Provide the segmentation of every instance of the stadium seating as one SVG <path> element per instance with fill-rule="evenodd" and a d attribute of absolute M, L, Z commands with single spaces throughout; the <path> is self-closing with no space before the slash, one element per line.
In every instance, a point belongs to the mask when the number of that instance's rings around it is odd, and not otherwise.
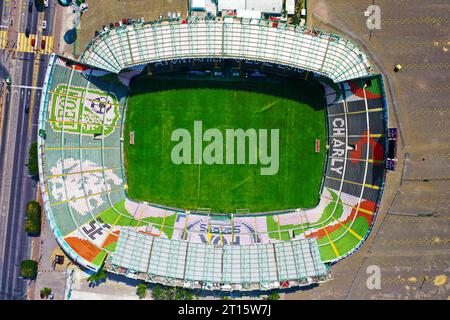
<path fill-rule="evenodd" d="M 334 263 L 356 251 L 368 236 L 375 220 L 384 186 L 387 113 L 382 76 L 372 74 L 365 57 L 352 43 L 334 36 L 280 24 L 275 28 L 265 21 L 236 21 L 229 23 L 213 20 L 200 20 L 182 24 L 178 22 L 149 23 L 112 30 L 94 39 L 84 53 L 80 63 L 55 55 L 51 56 L 45 80 L 39 118 L 39 161 L 41 190 L 48 221 L 60 245 L 78 263 L 94 271 L 105 265 L 107 270 L 131 277 L 171 285 L 216 290 L 259 290 L 306 285 L 330 279 L 331 273 L 325 263 Z M 326 95 L 327 153 L 319 206 L 310 209 L 294 208 L 286 211 L 266 214 L 238 213 L 227 215 L 184 211 L 135 201 L 127 198 L 127 187 L 122 155 L 123 129 L 129 80 L 143 70 L 147 63 L 160 64 L 159 73 L 170 70 L 163 61 L 178 58 L 197 59 L 206 65 L 216 63 L 203 58 L 241 59 L 239 63 L 267 64 L 265 72 L 277 74 L 281 72 L 296 74 L 309 71 L 312 79 L 323 83 Z"/>

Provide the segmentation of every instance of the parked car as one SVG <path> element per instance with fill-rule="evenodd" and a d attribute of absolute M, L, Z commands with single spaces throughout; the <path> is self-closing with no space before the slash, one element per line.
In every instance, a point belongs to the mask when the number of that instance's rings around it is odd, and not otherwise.
<path fill-rule="evenodd" d="M 34 38 L 32 39 L 31 40 L 31 46 L 34 48 L 36 44 L 36 39 Z"/>
<path fill-rule="evenodd" d="M 48 0 L 44 0 L 44 6 L 46 9 L 49 5 Z"/>
<path fill-rule="evenodd" d="M 25 106 L 25 110 L 24 110 L 27 115 L 29 112 L 29 106 L 27 103 Z"/>
<path fill-rule="evenodd" d="M 111 30 L 114 29 L 114 24 L 112 23 L 110 23 L 109 27 Z"/>
<path fill-rule="evenodd" d="M 31 12 L 32 12 L 33 9 L 33 5 L 32 1 L 29 1 L 28 6 L 28 11 Z"/>

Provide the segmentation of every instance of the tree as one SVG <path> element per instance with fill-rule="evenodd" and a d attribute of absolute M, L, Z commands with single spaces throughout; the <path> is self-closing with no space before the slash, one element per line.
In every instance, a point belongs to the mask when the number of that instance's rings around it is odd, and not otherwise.
<path fill-rule="evenodd" d="M 20 265 L 20 273 L 22 277 L 27 278 L 33 279 L 36 277 L 37 273 L 37 262 L 33 260 L 23 260 Z"/>
<path fill-rule="evenodd" d="M 184 288 L 170 287 L 159 285 L 155 285 L 152 290 L 152 298 L 155 300 L 193 300 L 194 296 L 191 290 L 185 289 Z"/>
<path fill-rule="evenodd" d="M 155 300 L 173 300 L 174 296 L 175 296 L 173 288 L 160 285 L 155 285 L 153 289 L 152 290 L 152 298 Z"/>
<path fill-rule="evenodd" d="M 44 0 L 36 0 L 36 6 L 40 7 L 44 7 Z"/>
<path fill-rule="evenodd" d="M 137 286 L 136 294 L 139 296 L 140 300 L 141 299 L 145 298 L 147 294 L 147 285 L 144 283 L 142 283 Z"/>
<path fill-rule="evenodd" d="M 51 288 L 45 287 L 40 290 L 40 295 L 43 300 L 43 298 L 47 299 L 50 295 L 52 292 Z"/>
<path fill-rule="evenodd" d="M 25 231 L 28 233 L 35 234 L 39 234 L 41 229 L 41 208 L 38 202 L 34 201 L 29 201 L 26 206 L 25 217 Z"/>
<path fill-rule="evenodd" d="M 29 154 L 28 167 L 30 175 L 34 176 L 38 176 L 39 175 L 38 162 L 38 147 L 37 142 L 33 142 L 30 146 L 29 150 Z"/>
<path fill-rule="evenodd" d="M 279 293 L 275 291 L 276 292 L 272 292 L 267 296 L 267 300 L 278 300 L 280 299 L 280 295 Z"/>
<path fill-rule="evenodd" d="M 98 272 L 93 274 L 87 278 L 87 281 L 90 283 L 97 284 L 101 282 L 107 278 L 107 274 L 105 270 L 103 268 L 98 271 Z"/>
<path fill-rule="evenodd" d="M 177 288 L 175 294 L 175 300 L 193 300 L 193 295 L 191 291 L 183 288 Z"/>

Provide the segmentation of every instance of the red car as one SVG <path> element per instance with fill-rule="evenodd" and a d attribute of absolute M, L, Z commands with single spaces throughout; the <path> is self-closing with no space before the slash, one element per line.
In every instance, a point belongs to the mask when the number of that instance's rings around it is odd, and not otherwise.
<path fill-rule="evenodd" d="M 43 39 L 41 42 L 41 49 L 44 50 L 46 45 L 46 41 Z"/>
<path fill-rule="evenodd" d="M 36 41 L 36 39 L 32 38 L 31 41 L 31 46 L 34 47 L 35 47 Z"/>

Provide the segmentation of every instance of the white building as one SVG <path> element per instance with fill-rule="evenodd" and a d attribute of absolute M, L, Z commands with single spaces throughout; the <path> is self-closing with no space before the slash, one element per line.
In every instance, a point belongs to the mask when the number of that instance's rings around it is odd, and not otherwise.
<path fill-rule="evenodd" d="M 267 14 L 281 14 L 283 5 L 283 0 L 218 0 L 218 12 L 227 11 L 236 11 L 236 12 L 244 10 L 247 11 L 256 11 Z M 248 13 L 245 14 L 248 15 Z"/>
<path fill-rule="evenodd" d="M 191 10 L 194 11 L 206 11 L 206 0 L 191 0 L 190 7 Z"/>
<path fill-rule="evenodd" d="M 286 10 L 288 15 L 293 15 L 295 12 L 295 0 L 286 0 Z"/>

